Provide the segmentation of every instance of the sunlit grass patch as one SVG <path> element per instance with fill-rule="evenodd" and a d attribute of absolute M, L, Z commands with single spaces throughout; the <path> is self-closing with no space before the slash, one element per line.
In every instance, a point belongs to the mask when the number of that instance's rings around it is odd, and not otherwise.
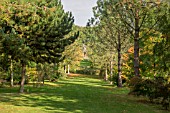
<path fill-rule="evenodd" d="M 57 84 L 53 82 L 45 82 L 45 85 L 56 86 L 54 87 L 59 87 L 59 84 Z"/>
<path fill-rule="evenodd" d="M 160 109 L 162 107 L 156 105 L 143 103 L 139 101 L 142 98 L 138 98 L 128 95 L 129 89 L 127 88 L 117 88 L 112 86 L 100 79 L 84 76 L 78 76 L 73 78 L 63 78 L 56 82 L 48 82 L 46 81 L 44 86 L 36 87 L 31 86 L 33 85 L 26 85 L 24 89 L 29 89 L 29 92 L 22 94 L 18 94 L 18 87 L 10 88 L 0 88 L 0 113 L 56 113 L 167 113 L 170 111 L 164 111 Z"/>

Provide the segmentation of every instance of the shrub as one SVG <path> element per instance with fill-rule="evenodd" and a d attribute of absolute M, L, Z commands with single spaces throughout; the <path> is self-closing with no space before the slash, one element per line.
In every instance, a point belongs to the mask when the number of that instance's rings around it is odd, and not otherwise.
<path fill-rule="evenodd" d="M 168 109 L 170 101 L 170 83 L 167 82 L 167 79 L 166 79 L 162 77 L 156 77 L 153 79 L 144 79 L 137 77 L 133 77 L 130 81 L 129 85 L 130 85 L 131 90 L 129 94 L 132 94 L 138 96 L 145 96 L 152 102 L 154 102 L 154 100 L 158 100 L 157 99 L 161 101 L 162 106 L 166 109 Z"/>
<path fill-rule="evenodd" d="M 135 76 L 131 78 L 129 82 L 129 87 L 133 89 L 133 87 L 139 84 L 142 80 L 142 78 L 137 76 Z"/>

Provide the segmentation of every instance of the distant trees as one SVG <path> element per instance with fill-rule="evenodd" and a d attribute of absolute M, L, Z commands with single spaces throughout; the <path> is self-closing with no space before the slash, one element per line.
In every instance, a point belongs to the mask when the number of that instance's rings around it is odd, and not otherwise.
<path fill-rule="evenodd" d="M 64 50 L 65 46 L 69 45 L 74 42 L 77 37 L 78 37 L 78 33 L 66 38 L 65 36 L 71 31 L 73 26 L 74 20 L 71 13 L 65 12 L 62 7 L 61 2 L 54 0 L 50 1 L 46 0 L 42 0 L 40 1 L 23 3 L 19 2 L 5 2 L 1 5 L 0 9 L 1 13 L 0 20 L 0 27 L 1 35 L 0 33 L 1 44 L 1 48 L 2 56 L 9 58 L 9 57 L 13 60 L 20 62 L 22 67 L 22 77 L 20 90 L 21 94 L 24 90 L 24 86 L 26 67 L 29 61 L 33 61 L 37 63 L 42 63 L 46 62 L 55 64 L 61 62 L 63 59 L 62 54 Z"/>
<path fill-rule="evenodd" d="M 65 73 L 68 73 L 68 70 L 70 70 L 70 72 L 76 72 L 76 69 L 77 71 L 80 67 L 80 62 L 83 58 L 82 43 L 81 41 L 83 36 L 82 36 L 83 34 L 82 33 L 83 27 L 77 26 L 75 26 L 74 24 L 73 29 L 66 37 L 70 37 L 70 36 L 74 35 L 75 32 L 79 32 L 79 36 L 75 41 L 75 42 L 66 47 L 64 52 L 63 53 L 63 57 L 65 58 L 62 63 L 62 69 L 64 68 Z"/>

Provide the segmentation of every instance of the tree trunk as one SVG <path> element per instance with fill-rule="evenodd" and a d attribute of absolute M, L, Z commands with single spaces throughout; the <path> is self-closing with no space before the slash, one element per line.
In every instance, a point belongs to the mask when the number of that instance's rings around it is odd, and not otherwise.
<path fill-rule="evenodd" d="M 22 67 L 21 78 L 22 76 L 21 81 L 20 88 L 19 92 L 22 93 L 24 92 L 24 87 L 25 79 L 26 67 L 25 63 L 22 63 Z"/>
<path fill-rule="evenodd" d="M 64 67 L 64 72 L 67 73 L 66 66 L 65 64 Z"/>
<path fill-rule="evenodd" d="M 45 83 L 45 77 L 47 77 L 47 73 L 46 75 L 47 71 L 47 68 L 45 63 L 43 66 L 43 72 L 44 70 L 43 75 L 43 79 L 42 77 L 43 81 L 43 86 Z"/>
<path fill-rule="evenodd" d="M 68 63 L 68 74 L 70 74 L 70 67 Z"/>
<path fill-rule="evenodd" d="M 107 65 L 106 63 L 105 74 L 105 81 L 108 81 L 108 73 L 107 69 Z"/>
<path fill-rule="evenodd" d="M 113 56 L 111 52 L 111 54 L 112 58 L 111 56 L 110 67 L 110 84 L 113 84 Z"/>
<path fill-rule="evenodd" d="M 43 79 L 42 77 L 43 84 L 44 86 L 45 80 L 45 74 L 43 74 Z"/>
<path fill-rule="evenodd" d="M 10 86 L 13 87 L 13 60 L 11 59 L 10 74 Z"/>
<path fill-rule="evenodd" d="M 42 76 L 43 75 L 41 71 L 42 70 L 39 70 L 37 82 L 37 87 L 40 87 L 41 86 Z"/>
<path fill-rule="evenodd" d="M 118 33 L 118 49 L 117 47 L 118 55 L 118 85 L 117 83 L 118 87 L 122 87 L 122 83 L 121 72 L 121 44 L 120 37 L 120 33 Z"/>
<path fill-rule="evenodd" d="M 139 30 L 140 32 L 139 23 L 139 17 L 138 12 L 139 12 L 137 9 L 135 16 L 135 30 L 134 45 L 134 70 L 135 76 L 140 76 L 139 73 Z"/>
<path fill-rule="evenodd" d="M 156 50 L 155 52 L 156 49 L 154 47 L 153 52 L 154 64 L 153 70 L 154 68 L 153 73 L 154 71 L 154 78 L 156 75 L 156 70 L 155 69 L 156 65 L 155 61 L 156 57 L 155 54 Z M 154 45 L 155 47 L 155 44 Z M 156 43 L 156 45 L 157 45 L 157 44 Z"/>
<path fill-rule="evenodd" d="M 84 59 L 88 58 L 87 57 L 87 51 L 86 46 L 87 45 L 83 44 L 83 49 Z"/>

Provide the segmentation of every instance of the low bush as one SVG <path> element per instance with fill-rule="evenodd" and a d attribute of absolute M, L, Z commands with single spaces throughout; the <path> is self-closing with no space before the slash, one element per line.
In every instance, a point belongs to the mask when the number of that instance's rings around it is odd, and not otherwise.
<path fill-rule="evenodd" d="M 168 109 L 170 101 L 170 83 L 167 81 L 168 80 L 162 77 L 156 77 L 153 79 L 143 79 L 139 77 L 133 77 L 130 81 L 129 85 L 131 90 L 129 94 L 132 94 L 138 96 L 145 96 L 152 102 L 156 101 L 157 100 L 159 101 L 156 103 L 162 104 L 162 106 L 166 109 Z"/>
<path fill-rule="evenodd" d="M 142 81 L 142 78 L 137 76 L 135 76 L 131 78 L 129 82 L 129 86 L 132 88 L 138 84 Z"/>

